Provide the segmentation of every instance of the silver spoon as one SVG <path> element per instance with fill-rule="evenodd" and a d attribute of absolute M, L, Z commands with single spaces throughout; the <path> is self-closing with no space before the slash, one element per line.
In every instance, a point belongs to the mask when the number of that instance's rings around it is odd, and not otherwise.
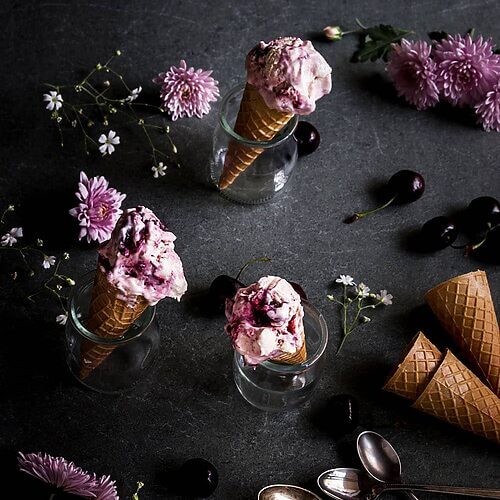
<path fill-rule="evenodd" d="M 274 484 L 266 487 L 261 490 L 258 495 L 258 500 L 322 500 L 318 496 L 308 490 L 292 485 Z"/>
<path fill-rule="evenodd" d="M 460 495 L 467 495 L 476 497 L 500 499 L 500 490 L 473 488 L 446 486 L 422 485 L 411 485 L 382 483 L 375 480 L 370 476 L 359 470 L 346 468 L 339 468 L 326 471 L 319 476 L 317 481 L 320 489 L 328 496 L 337 500 L 372 500 L 376 499 L 385 492 L 394 491 L 407 491 L 411 490 Z"/>
<path fill-rule="evenodd" d="M 372 431 L 365 431 L 358 436 L 357 441 L 357 451 L 362 464 L 368 473 L 376 480 L 385 483 L 399 484 L 402 482 L 401 475 L 401 463 L 397 453 L 389 442 L 379 434 Z M 407 492 L 406 495 L 413 500 L 418 500 L 416 496 L 411 492 Z"/>

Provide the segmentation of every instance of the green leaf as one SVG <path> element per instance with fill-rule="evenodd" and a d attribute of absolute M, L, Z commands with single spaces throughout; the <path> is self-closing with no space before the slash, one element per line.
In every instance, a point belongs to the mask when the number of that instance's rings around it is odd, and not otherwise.
<path fill-rule="evenodd" d="M 363 32 L 357 49 L 354 53 L 351 60 L 353 62 L 358 62 L 375 61 L 381 58 L 386 61 L 389 53 L 392 48 L 392 44 L 400 42 L 403 37 L 412 31 L 393 27 L 389 25 L 380 24 L 380 25 L 367 28 Z"/>

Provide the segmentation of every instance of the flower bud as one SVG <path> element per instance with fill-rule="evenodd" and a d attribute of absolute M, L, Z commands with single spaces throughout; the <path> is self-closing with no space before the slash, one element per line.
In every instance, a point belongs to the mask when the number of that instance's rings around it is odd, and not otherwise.
<path fill-rule="evenodd" d="M 366 316 L 362 316 L 361 315 L 360 320 L 362 323 L 367 323 L 371 321 L 372 320 L 368 317 Z"/>
<path fill-rule="evenodd" d="M 324 34 L 328 40 L 335 41 L 337 41 L 341 39 L 343 35 L 343 33 L 340 27 L 338 26 L 328 26 L 323 29 Z"/>

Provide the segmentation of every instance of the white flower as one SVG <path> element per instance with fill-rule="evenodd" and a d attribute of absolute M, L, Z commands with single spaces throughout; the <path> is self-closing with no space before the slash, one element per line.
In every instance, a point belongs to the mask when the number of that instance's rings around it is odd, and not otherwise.
<path fill-rule="evenodd" d="M 120 144 L 120 138 L 114 130 L 110 130 L 107 137 L 104 133 L 99 138 L 99 142 L 103 145 L 99 147 L 99 149 L 103 156 L 107 154 L 112 154 L 115 150 L 115 145 Z"/>
<path fill-rule="evenodd" d="M 154 178 L 158 178 L 160 176 L 165 176 L 167 168 L 168 167 L 162 163 L 164 162 L 159 162 L 159 164 L 152 167 L 151 169 L 153 172 L 153 176 Z"/>
<path fill-rule="evenodd" d="M 75 128 L 77 125 L 77 120 L 75 120 L 71 121 L 72 128 L 73 127 Z"/>
<path fill-rule="evenodd" d="M 386 290 L 381 290 L 379 294 L 376 294 L 375 298 L 380 301 L 383 305 L 392 305 L 392 303 L 393 295 L 388 293 Z"/>
<path fill-rule="evenodd" d="M 132 102 L 137 99 L 137 98 L 142 91 L 142 87 L 140 86 L 137 88 L 133 89 L 131 93 L 125 100 L 127 102 Z"/>
<path fill-rule="evenodd" d="M 346 286 L 354 286 L 355 284 L 352 277 L 348 275 L 340 275 L 340 277 L 335 280 L 337 282 L 335 283 L 340 283 Z"/>
<path fill-rule="evenodd" d="M 61 314 L 56 317 L 56 322 L 61 325 L 65 325 L 67 321 L 68 317 L 68 314 L 66 313 L 62 314 Z"/>
<path fill-rule="evenodd" d="M 42 266 L 44 269 L 48 269 L 55 264 L 56 260 L 56 257 L 54 256 L 50 256 L 44 255 Z"/>
<path fill-rule="evenodd" d="M 0 238 L 0 245 L 5 247 L 6 246 L 11 246 L 17 243 L 17 239 L 22 237 L 23 235 L 23 231 L 21 227 L 17 228 L 13 228 L 7 233 Z"/>
<path fill-rule="evenodd" d="M 357 294 L 358 292 L 359 297 L 364 298 L 369 296 L 370 288 L 366 285 L 364 283 L 360 283 L 356 288 Z"/>
<path fill-rule="evenodd" d="M 43 97 L 45 102 L 48 102 L 46 109 L 52 111 L 55 109 L 56 111 L 60 109 L 62 106 L 63 100 L 62 95 L 55 91 L 50 91 L 49 94 L 44 94 Z"/>

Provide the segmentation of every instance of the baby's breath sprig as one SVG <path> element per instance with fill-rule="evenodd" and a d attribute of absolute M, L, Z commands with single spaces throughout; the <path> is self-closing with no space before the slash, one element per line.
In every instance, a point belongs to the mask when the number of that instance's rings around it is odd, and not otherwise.
<path fill-rule="evenodd" d="M 144 487 L 144 483 L 139 481 L 138 483 L 137 481 L 137 487 L 136 492 L 133 494 L 132 499 L 133 500 L 139 500 L 139 490 L 143 488 Z"/>
<path fill-rule="evenodd" d="M 351 276 L 347 275 L 341 275 L 334 281 L 343 286 L 343 293 L 341 297 L 337 297 L 333 295 L 327 295 L 327 298 L 340 306 L 342 329 L 342 337 L 341 342 L 337 350 L 337 354 L 340 352 L 348 336 L 358 327 L 371 321 L 365 311 L 376 308 L 382 305 L 388 306 L 392 304 L 393 296 L 385 290 L 381 290 L 378 294 L 373 293 L 367 285 L 363 283 L 356 284 Z"/>
<path fill-rule="evenodd" d="M 60 267 L 63 261 L 67 261 L 70 257 L 68 253 L 64 252 L 60 258 L 53 255 L 49 255 L 43 250 L 44 242 L 38 237 L 35 243 L 23 245 L 18 245 L 18 240 L 22 239 L 24 236 L 22 227 L 14 227 L 0 237 L 0 251 L 17 253 L 29 277 L 32 278 L 36 275 L 35 269 L 32 264 L 37 261 L 41 268 L 46 270 L 52 269 L 51 274 L 42 283 L 39 289 L 27 297 L 27 299 L 34 302 L 34 298 L 44 292 L 48 292 L 57 298 L 62 313 L 56 317 L 56 321 L 61 324 L 65 324 L 67 317 L 67 310 L 66 305 L 67 299 L 66 292 L 68 288 L 75 285 L 75 281 L 69 276 L 60 272 Z M 6 224 L 5 220 L 8 213 L 15 211 L 15 205 L 8 205 L 0 218 L 0 228 Z M 12 280 L 17 280 L 18 276 L 17 270 L 11 273 Z"/>
<path fill-rule="evenodd" d="M 142 112 L 150 110 L 156 113 L 165 113 L 161 107 L 138 101 L 143 87 L 131 88 L 120 73 L 116 71 L 112 65 L 113 60 L 121 55 L 121 51 L 117 50 L 105 63 L 99 63 L 81 80 L 74 84 L 64 85 L 45 84 L 50 90 L 48 94 L 44 94 L 44 100 L 59 131 L 61 147 L 64 147 L 64 136 L 61 124 L 66 124 L 81 131 L 85 153 L 89 156 L 91 147 L 100 151 L 103 156 L 112 154 L 120 141 L 120 136 L 111 128 L 120 125 L 134 125 L 140 128 L 149 146 L 154 167 L 158 168 L 165 161 L 180 167 L 177 155 L 177 148 L 170 135 L 170 128 L 163 119 L 162 125 L 152 122 L 156 115 L 142 116 Z M 152 132 L 162 135 L 167 138 L 158 146 Z M 106 132 L 99 135 L 94 130 L 99 125 Z M 121 95 L 111 95 L 112 90 Z M 124 120 L 120 123 L 118 117 Z"/>

